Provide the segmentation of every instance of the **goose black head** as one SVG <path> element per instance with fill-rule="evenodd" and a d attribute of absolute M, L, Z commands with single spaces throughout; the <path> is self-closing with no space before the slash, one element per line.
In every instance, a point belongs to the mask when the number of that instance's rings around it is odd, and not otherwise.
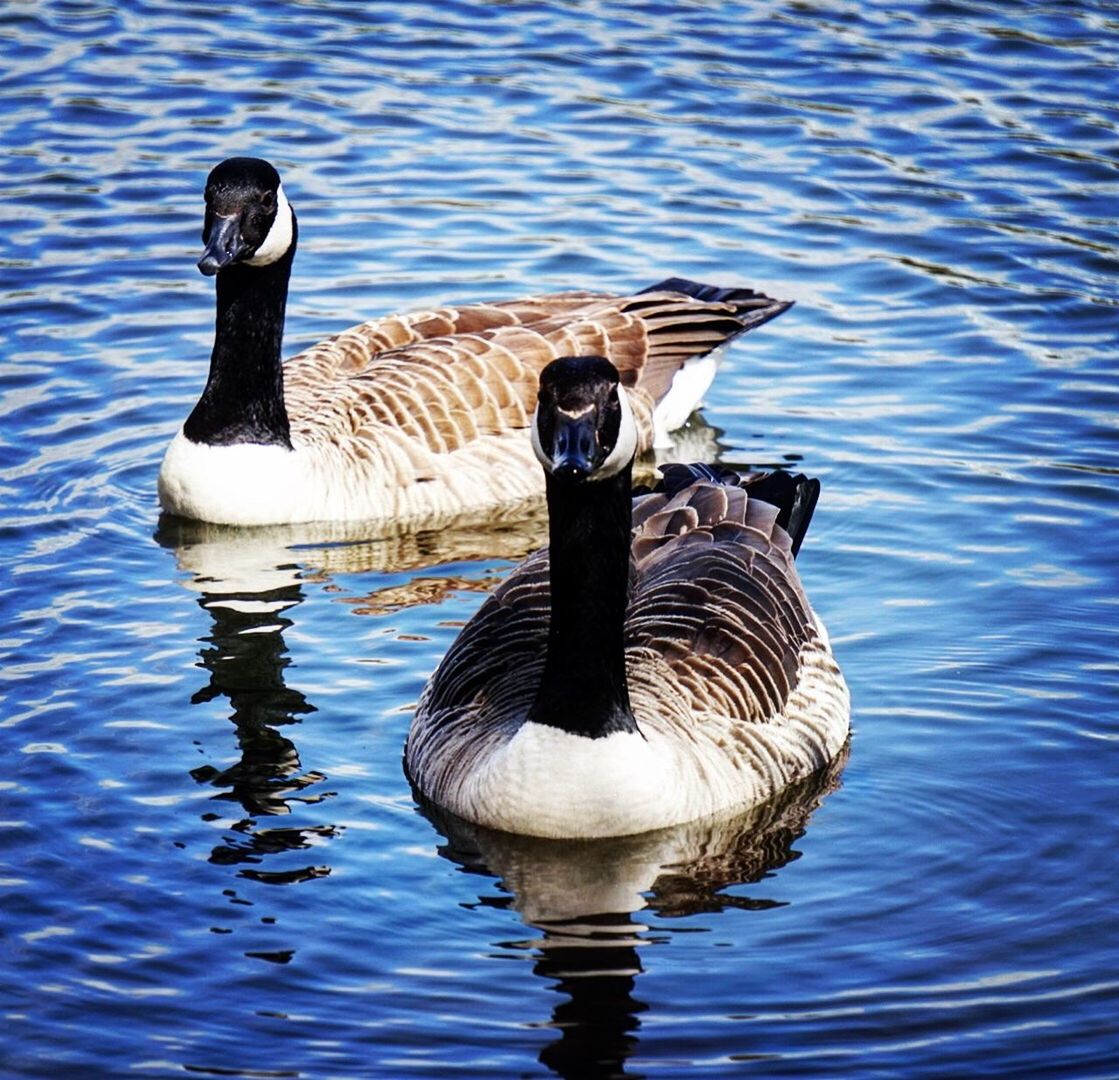
<path fill-rule="evenodd" d="M 202 273 L 211 276 L 233 264 L 263 266 L 277 261 L 291 249 L 295 240 L 295 218 L 284 194 L 278 172 L 269 162 L 259 158 L 237 157 L 224 160 L 210 172 L 205 189 L 206 210 L 202 236 L 205 250 L 197 265 Z"/>
<path fill-rule="evenodd" d="M 619 383 L 618 371 L 610 362 L 598 356 L 557 358 L 541 372 L 537 406 L 532 428 L 532 442 L 537 457 L 547 474 L 566 485 L 602 479 L 615 475 L 632 462 L 637 446 L 637 432 L 629 402 Z"/>

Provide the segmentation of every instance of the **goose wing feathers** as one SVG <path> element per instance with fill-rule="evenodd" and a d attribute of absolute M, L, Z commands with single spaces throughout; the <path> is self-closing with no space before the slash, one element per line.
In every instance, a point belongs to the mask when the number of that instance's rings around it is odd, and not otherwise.
<path fill-rule="evenodd" d="M 426 721 L 411 728 L 406 753 L 412 762 L 423 762 L 424 790 L 430 793 L 454 791 L 461 777 L 468 776 L 514 735 L 528 713 L 542 676 L 550 617 L 549 555 L 545 547 L 527 557 L 484 603 L 459 634 L 425 688 L 416 713 Z"/>
<path fill-rule="evenodd" d="M 638 716 L 642 697 L 682 701 L 685 714 L 713 714 L 763 723 L 781 713 L 797 680 L 800 652 L 815 634 L 815 621 L 792 564 L 791 538 L 777 523 L 779 508 L 751 497 L 746 489 L 703 481 L 672 494 L 662 492 L 643 496 L 634 512 L 640 520 L 634 538 L 634 587 L 627 619 L 627 653 L 637 661 L 630 666 L 631 696 Z M 658 680 L 674 687 L 671 697 L 658 688 Z"/>
<path fill-rule="evenodd" d="M 667 392 L 675 373 L 689 357 L 705 354 L 737 334 L 785 310 L 789 305 L 748 290 L 710 290 L 699 298 L 677 288 L 656 288 L 628 297 L 581 291 L 537 296 L 514 301 L 442 308 L 364 322 L 308 349 L 285 363 L 285 395 L 298 437 L 311 443 L 338 439 L 340 432 L 359 438 L 386 427 L 399 430 L 435 453 L 453 452 L 482 435 L 499 434 L 526 427 L 534 410 L 538 372 L 550 361 L 562 355 L 602 355 L 613 363 L 632 392 L 645 447 L 652 436 L 649 416 L 653 404 Z"/>
<path fill-rule="evenodd" d="M 518 726 L 532 702 L 542 672 L 550 618 L 550 593 L 548 551 L 545 547 L 528 556 L 485 602 L 463 629 L 440 665 L 438 677 L 430 680 L 425 691 L 425 713 L 441 717 L 440 724 L 453 722 L 453 715 L 478 713 L 478 728 L 471 727 L 471 739 L 480 736 L 484 729 L 497 728 L 496 734 L 508 734 Z"/>
<path fill-rule="evenodd" d="M 690 731 L 696 715 L 717 715 L 761 724 L 781 713 L 797 680 L 800 651 L 816 634 L 816 623 L 793 566 L 790 537 L 777 524 L 778 508 L 749 497 L 748 489 L 703 481 L 675 493 L 651 493 L 636 500 L 631 595 L 626 626 L 627 677 L 637 720 Z M 444 658 L 438 676 L 428 684 L 423 711 L 438 720 L 448 737 L 457 717 L 470 724 L 470 737 L 477 752 L 510 735 L 527 713 L 539 682 L 548 634 L 550 603 L 547 548 L 527 558 L 482 606 Z"/>

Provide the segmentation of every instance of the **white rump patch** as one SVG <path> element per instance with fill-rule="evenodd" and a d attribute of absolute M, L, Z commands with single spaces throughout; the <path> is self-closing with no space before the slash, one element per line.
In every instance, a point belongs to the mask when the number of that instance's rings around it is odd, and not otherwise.
<path fill-rule="evenodd" d="M 662 449 L 672 446 L 670 433 L 684 425 L 699 405 L 714 379 L 726 344 L 705 355 L 688 359 L 675 374 L 668 392 L 657 404 L 653 412 L 654 430 L 654 448 Z"/>
<path fill-rule="evenodd" d="M 274 221 L 264 241 L 251 258 L 244 260 L 247 265 L 256 266 L 268 265 L 278 260 L 290 249 L 293 236 L 293 217 L 291 209 L 281 184 L 277 188 L 277 207 Z"/>

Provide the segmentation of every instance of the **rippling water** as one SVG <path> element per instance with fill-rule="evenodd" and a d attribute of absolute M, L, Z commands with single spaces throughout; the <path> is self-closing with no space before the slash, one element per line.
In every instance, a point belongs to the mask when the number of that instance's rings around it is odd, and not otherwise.
<path fill-rule="evenodd" d="M 0 1071 L 11 1076 L 1004 1076 L 1119 1077 L 1119 867 L 1115 852 L 1119 693 L 1119 414 L 1116 208 L 1119 204 L 1119 7 L 1114 3 L 580 2 L 210 5 L 12 1 L 1 8 L 0 499 L 0 793 Z M 853 691 L 850 757 L 817 783 L 740 820 L 597 845 L 518 842 L 419 814 L 399 766 L 412 703 L 460 624 L 540 532 L 540 521 L 373 544 L 345 530 L 236 532 L 159 525 L 154 489 L 159 458 L 205 380 L 213 286 L 195 272 L 205 172 L 233 152 L 267 156 L 279 166 L 303 227 L 288 319 L 288 353 L 365 316 L 432 303 L 576 286 L 635 288 L 669 274 L 758 285 L 799 305 L 734 348 L 692 433 L 698 452 L 739 464 L 793 463 L 822 478 L 825 493 L 800 563 Z"/>

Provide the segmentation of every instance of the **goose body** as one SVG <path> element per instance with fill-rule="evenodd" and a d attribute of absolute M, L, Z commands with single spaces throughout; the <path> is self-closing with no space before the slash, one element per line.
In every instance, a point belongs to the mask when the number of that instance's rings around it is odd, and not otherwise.
<path fill-rule="evenodd" d="M 748 289 L 722 289 L 674 278 L 633 295 L 567 292 L 394 315 L 361 323 L 281 363 L 282 334 L 288 283 L 297 241 L 297 222 L 273 167 L 259 159 L 236 158 L 215 167 L 207 182 L 206 248 L 198 267 L 217 278 L 217 321 L 209 377 L 201 398 L 166 452 L 158 480 L 162 509 L 182 517 L 223 524 L 250 525 L 349 520 L 395 527 L 437 523 L 466 513 L 495 511 L 538 495 L 544 485 L 528 439 L 539 373 L 548 362 L 568 353 L 602 353 L 619 369 L 638 427 L 638 450 L 645 450 L 687 420 L 715 375 L 717 350 L 734 336 L 770 320 L 791 305 Z"/>
<path fill-rule="evenodd" d="M 849 696 L 823 627 L 806 598 L 793 561 L 813 510 L 819 483 L 781 474 L 747 481 L 703 467 L 671 466 L 661 489 L 631 500 L 630 471 L 636 435 L 623 393 L 600 394 L 631 428 L 629 437 L 599 433 L 600 457 L 581 468 L 568 461 L 570 445 L 588 433 L 562 435 L 581 408 L 603 417 L 602 405 L 570 404 L 568 379 L 609 379 L 609 365 L 584 359 L 554 364 L 543 374 L 534 441 L 547 475 L 550 545 L 522 562 L 468 623 L 424 689 L 405 750 L 405 769 L 421 796 L 471 822 L 511 832 L 550 837 L 600 837 L 648 831 L 755 805 L 827 764 L 842 749 L 849 730 Z"/>

